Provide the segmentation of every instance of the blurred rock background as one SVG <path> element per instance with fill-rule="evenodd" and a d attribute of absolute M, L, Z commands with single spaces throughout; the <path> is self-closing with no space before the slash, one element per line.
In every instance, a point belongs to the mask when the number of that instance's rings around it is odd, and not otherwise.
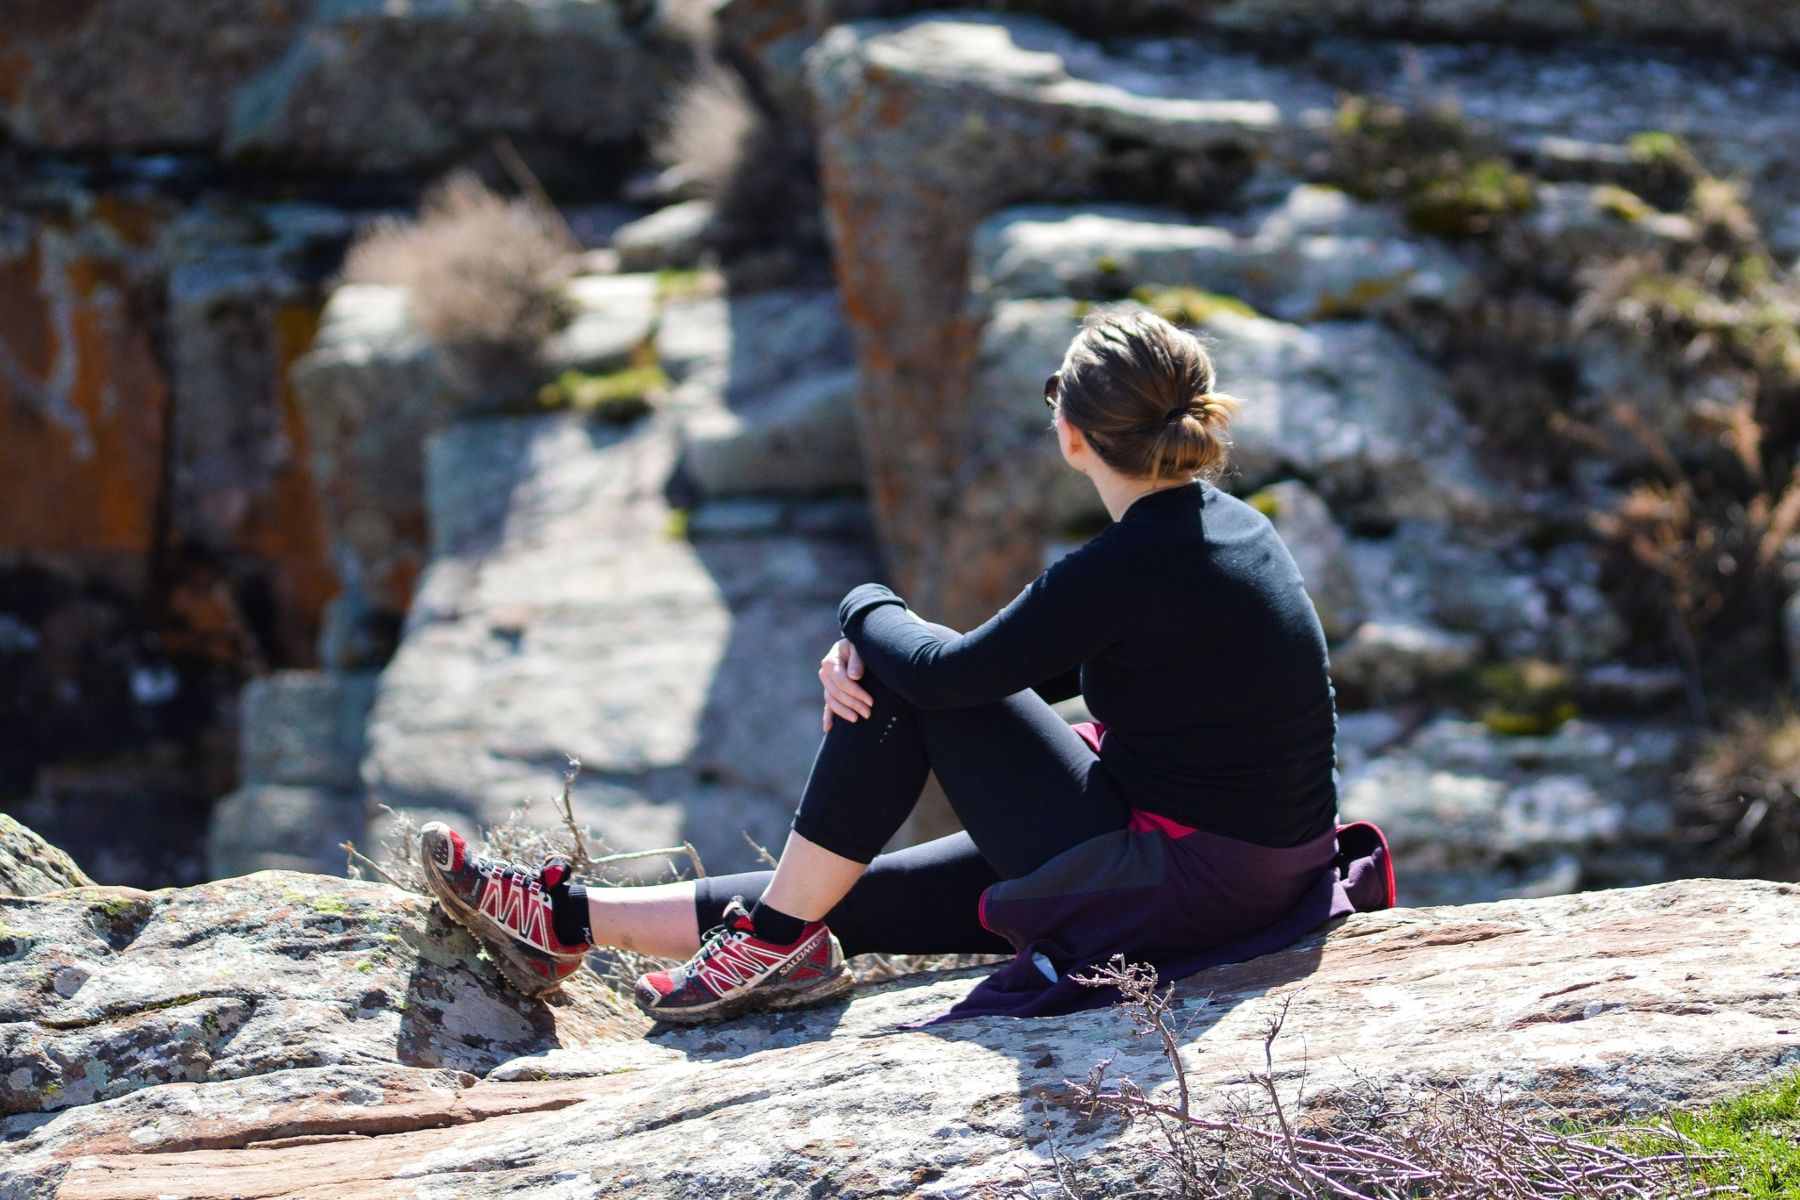
<path fill-rule="evenodd" d="M 104 883 L 168 886 L 274 866 L 342 873 L 341 841 L 378 842 L 389 810 L 469 822 L 548 821 L 567 755 L 581 758 L 575 814 L 619 850 L 693 843 L 711 870 L 739 869 L 779 843 L 818 738 L 817 664 L 848 586 L 883 577 L 932 618 L 972 627 L 1106 516 L 1056 455 L 1036 396 L 1082 316 L 1105 302 L 1143 303 L 1214 338 L 1223 387 L 1248 401 L 1227 486 L 1268 512 L 1300 563 L 1333 646 L 1343 813 L 1391 832 L 1405 904 L 1542 895 L 1696 874 L 1800 876 L 1800 723 L 1789 702 L 1800 657 L 1800 327 L 1800 19 L 1757 2 L 1371 3 L 1366 0 L 1021 0 L 945 10 L 898 0 L 451 0 L 160 4 L 21 0 L 0 27 L 0 811 L 15 813 Z M 925 803 L 913 834 L 945 829 L 941 802 Z"/>

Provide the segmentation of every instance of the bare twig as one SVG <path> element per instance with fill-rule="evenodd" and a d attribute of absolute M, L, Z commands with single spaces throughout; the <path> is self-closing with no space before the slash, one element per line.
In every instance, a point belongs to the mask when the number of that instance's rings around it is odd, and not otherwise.
<path fill-rule="evenodd" d="M 381 879 L 393 886 L 405 887 L 378 863 L 359 852 L 353 842 L 347 840 L 339 844 L 339 848 L 347 853 L 347 873 L 358 864 L 365 866 L 376 873 Z"/>
<path fill-rule="evenodd" d="M 563 787 L 557 803 L 558 813 L 571 839 L 571 858 L 577 871 L 585 871 L 597 861 L 591 857 L 587 848 L 584 830 L 575 819 L 572 809 L 572 788 L 581 770 L 582 763 L 578 757 L 571 755 L 567 757 L 563 778 Z"/>
<path fill-rule="evenodd" d="M 693 862 L 697 878 L 704 877 L 704 869 L 697 852 L 691 844 L 684 842 L 681 846 L 667 847 L 627 852 L 619 852 L 605 855 L 588 860 L 592 866 L 599 866 L 649 858 L 685 855 Z"/>
<path fill-rule="evenodd" d="M 1291 1011 L 1291 992 L 1268 1022 L 1263 1042 L 1265 1070 L 1249 1077 L 1270 1100 L 1270 1109 L 1255 1113 L 1237 1096 L 1225 1097 L 1222 1116 L 1194 1113 L 1182 1074 L 1178 1040 L 1164 1042 L 1164 1055 L 1176 1073 L 1180 1096 L 1169 1104 L 1151 1099 L 1128 1075 L 1111 1079 L 1112 1058 L 1096 1063 L 1083 1082 L 1065 1081 L 1087 1115 L 1111 1114 L 1130 1124 L 1148 1124 L 1152 1136 L 1139 1152 L 1160 1176 L 1156 1194 L 1188 1197 L 1289 1196 L 1304 1200 L 1326 1195 L 1348 1200 L 1395 1200 L 1424 1194 L 1440 1200 L 1616 1200 L 1705 1196 L 1712 1190 L 1700 1182 L 1699 1165 L 1710 1160 L 1671 1129 L 1640 1131 L 1676 1141 L 1677 1153 L 1640 1154 L 1598 1142 L 1605 1130 L 1568 1134 L 1514 1116 L 1504 1096 L 1455 1087 L 1411 1087 L 1403 1104 L 1386 1095 L 1390 1084 L 1358 1077 L 1354 1088 L 1337 1092 L 1331 1124 L 1322 1132 L 1300 1132 L 1276 1085 L 1273 1049 Z M 1116 987 L 1136 1037 L 1174 1031 L 1171 989 L 1157 987 L 1154 969 L 1116 958 L 1081 981 Z M 1058 1164 L 1054 1186 L 1062 1197 L 1092 1194 Z"/>
<path fill-rule="evenodd" d="M 763 846 L 754 840 L 747 831 L 740 831 L 742 838 L 757 856 L 759 861 L 771 868 L 778 867 L 778 859 Z"/>

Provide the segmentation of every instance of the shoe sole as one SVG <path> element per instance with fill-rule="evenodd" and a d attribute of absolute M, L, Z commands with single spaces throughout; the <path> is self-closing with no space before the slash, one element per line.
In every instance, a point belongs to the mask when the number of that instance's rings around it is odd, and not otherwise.
<path fill-rule="evenodd" d="M 562 988 L 564 978 L 547 981 L 531 969 L 532 961 L 564 961 L 550 954 L 523 950 L 508 930 L 477 910 L 469 907 L 443 881 L 427 855 L 423 871 L 428 887 L 452 920 L 471 934 L 489 951 L 490 959 L 509 985 L 528 996 L 537 998 Z"/>
<path fill-rule="evenodd" d="M 848 968 L 841 966 L 836 972 L 820 981 L 792 987 L 778 985 L 741 992 L 706 1005 L 663 1011 L 637 1004 L 641 1011 L 660 1023 L 681 1026 L 694 1025 L 726 1020 L 756 1012 L 806 1008 L 825 1004 L 842 997 L 853 988 L 855 980 Z"/>

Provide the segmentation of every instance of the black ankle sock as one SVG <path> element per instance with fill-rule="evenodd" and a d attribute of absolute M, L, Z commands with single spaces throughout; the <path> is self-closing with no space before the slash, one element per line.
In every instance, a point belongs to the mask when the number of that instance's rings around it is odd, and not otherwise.
<path fill-rule="evenodd" d="M 564 882 L 549 890 L 552 906 L 552 922 L 557 940 L 568 946 L 584 945 L 592 942 L 586 889 L 584 885 Z"/>
<path fill-rule="evenodd" d="M 805 929 L 805 921 L 776 909 L 759 899 L 751 913 L 751 917 L 755 936 L 764 941 L 779 945 L 789 945 L 799 940 Z"/>

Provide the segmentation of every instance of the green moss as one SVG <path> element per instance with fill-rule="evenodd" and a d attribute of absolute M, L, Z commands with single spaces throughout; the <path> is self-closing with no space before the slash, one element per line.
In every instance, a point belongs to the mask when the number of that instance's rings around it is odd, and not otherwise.
<path fill-rule="evenodd" d="M 1767 1198 L 1800 1196 L 1800 1072 L 1792 1071 L 1761 1088 L 1697 1112 L 1673 1111 L 1661 1118 L 1690 1145 L 1686 1145 L 1663 1133 L 1645 1129 L 1654 1119 L 1639 1120 L 1625 1129 L 1597 1136 L 1593 1139 L 1633 1154 L 1687 1155 L 1697 1149 L 1701 1156 L 1692 1159 L 1697 1181 L 1720 1194 Z"/>
<path fill-rule="evenodd" d="M 1680 207 L 1692 192 L 1696 183 L 1707 175 L 1705 167 L 1685 140 L 1670 132 L 1651 130 L 1633 135 L 1627 143 L 1635 168 L 1635 185 L 1664 208 Z"/>
<path fill-rule="evenodd" d="M 703 270 L 665 268 L 657 272 L 658 300 L 664 303 L 694 298 L 707 295 L 716 290 L 717 280 L 711 275 Z"/>
<path fill-rule="evenodd" d="M 1507 160 L 1505 145 L 1487 132 L 1472 128 L 1455 106 L 1443 105 L 1411 108 L 1352 95 L 1339 103 L 1331 170 L 1345 190 L 1366 200 L 1399 201 L 1412 228 L 1431 235 L 1456 238 L 1489 235 L 1505 220 L 1530 208 L 1535 201 L 1535 179 L 1514 169 Z"/>
<path fill-rule="evenodd" d="M 1761 253 L 1750 253 L 1740 257 L 1731 264 L 1726 277 L 1728 286 L 1739 293 L 1750 293 L 1766 287 L 1775 281 L 1775 267 L 1768 255 Z"/>
<path fill-rule="evenodd" d="M 1462 172 L 1440 176 L 1424 183 L 1406 202 L 1405 214 L 1408 225 L 1419 232 L 1445 237 L 1466 237 L 1492 233 L 1506 218 L 1528 211 L 1535 203 L 1535 181 L 1495 157 L 1476 162 Z"/>
<path fill-rule="evenodd" d="M 1150 285 L 1132 289 L 1131 298 L 1176 325 L 1203 325 L 1221 315 L 1256 317 L 1260 315 L 1254 307 L 1241 299 L 1190 287 Z"/>
<path fill-rule="evenodd" d="M 1620 221 L 1630 224 L 1637 224 L 1654 215 L 1657 210 L 1640 196 L 1626 188 L 1611 184 L 1598 187 L 1594 194 L 1594 205 L 1603 213 Z"/>
<path fill-rule="evenodd" d="M 1668 271 L 1652 270 L 1641 273 L 1631 280 L 1626 292 L 1630 299 L 1657 312 L 1663 319 L 1697 323 L 1702 322 L 1712 295 L 1694 280 Z"/>
<path fill-rule="evenodd" d="M 1494 733 L 1506 736 L 1546 736 L 1580 713 L 1572 694 L 1572 676 L 1566 667 L 1541 660 L 1523 659 L 1504 663 L 1482 665 L 1457 674 L 1446 685 L 1452 699 Z"/>
<path fill-rule="evenodd" d="M 653 411 L 654 399 L 669 387 L 669 381 L 659 363 L 649 362 L 626 367 L 610 373 L 598 375 L 569 370 L 539 390 L 538 399 L 540 406 L 546 409 L 567 408 L 590 415 L 608 424 L 629 425 Z"/>
<path fill-rule="evenodd" d="M 1314 320 L 1327 320 L 1341 317 L 1362 315 L 1379 302 L 1403 288 L 1415 273 L 1409 270 L 1392 276 L 1372 278 L 1360 281 L 1342 294 L 1324 293 L 1320 297 L 1313 314 Z"/>
<path fill-rule="evenodd" d="M 1095 263 L 1095 272 L 1102 277 L 1116 276 L 1122 269 L 1120 264 L 1116 257 L 1108 254 L 1100 256 Z"/>
<path fill-rule="evenodd" d="M 344 915 L 350 912 L 350 906 L 347 900 L 340 896 L 317 896 L 307 900 L 307 907 L 319 913 L 335 915 Z"/>
<path fill-rule="evenodd" d="M 1246 502 L 1269 519 L 1274 520 L 1279 516 L 1280 508 L 1279 500 L 1272 490 L 1264 488 L 1244 498 Z"/>
<path fill-rule="evenodd" d="M 1681 136 L 1666 131 L 1648 130 L 1631 135 L 1626 145 L 1635 161 L 1646 164 L 1691 162 L 1694 158 L 1692 150 Z"/>
<path fill-rule="evenodd" d="M 684 541 L 690 539 L 691 527 L 691 510 L 684 508 L 674 508 L 669 511 L 663 530 L 665 538 L 672 541 Z"/>
<path fill-rule="evenodd" d="M 1500 709 L 1491 709 L 1482 714 L 1482 723 L 1489 731 L 1502 736 L 1546 736 L 1553 733 L 1564 723 L 1578 715 L 1579 709 L 1571 700 L 1554 704 L 1547 712 L 1536 712 Z"/>
<path fill-rule="evenodd" d="M 354 963 L 353 970 L 362 973 L 370 973 L 373 971 L 375 964 L 373 959 L 364 959 Z"/>

